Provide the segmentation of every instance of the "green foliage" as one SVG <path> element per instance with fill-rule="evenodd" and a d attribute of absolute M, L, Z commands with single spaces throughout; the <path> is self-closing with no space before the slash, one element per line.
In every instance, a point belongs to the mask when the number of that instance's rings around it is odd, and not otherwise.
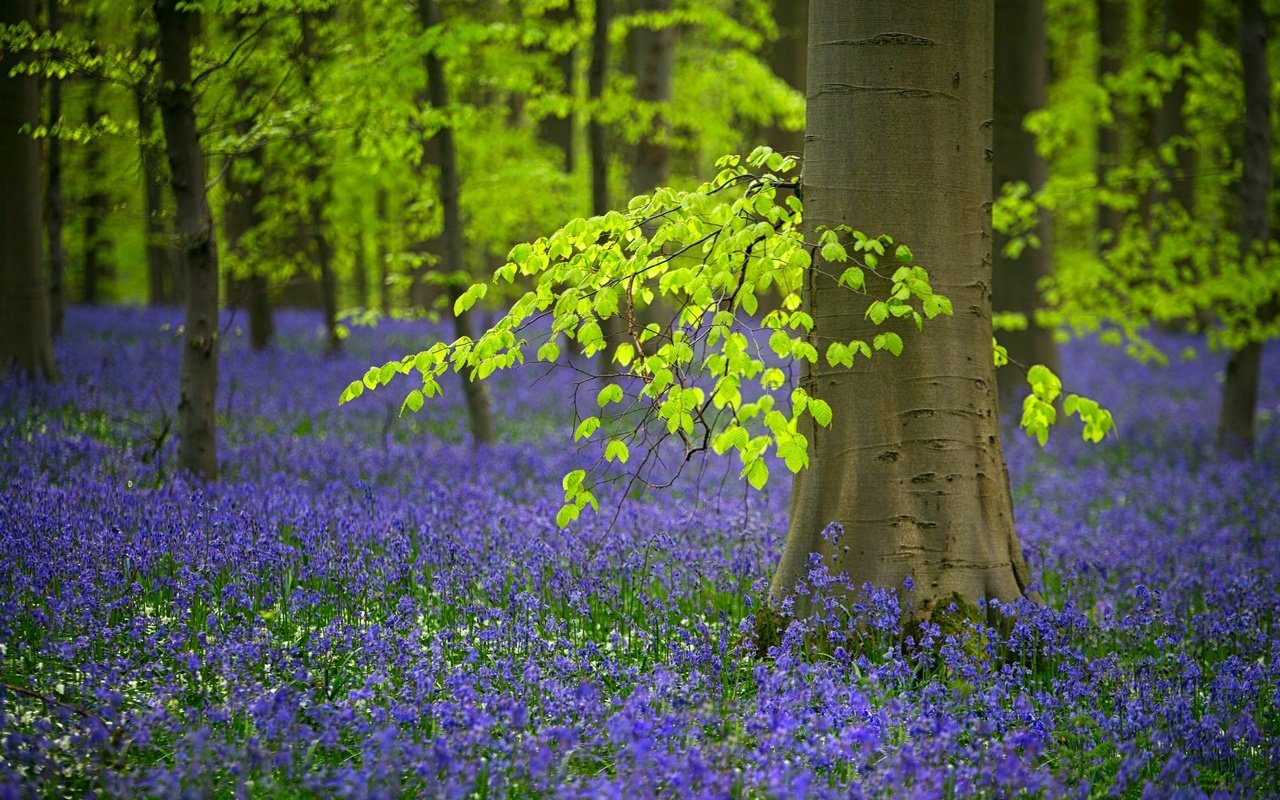
<path fill-rule="evenodd" d="M 606 351 L 617 368 L 594 396 L 600 412 L 577 421 L 573 441 L 587 442 L 601 429 L 609 430 L 592 471 L 627 465 L 633 444 L 646 453 L 625 475 L 654 486 L 655 452 L 668 441 L 677 442 L 684 460 L 708 448 L 718 455 L 735 454 L 741 463 L 740 477 L 759 490 L 768 481 L 770 452 L 795 473 L 809 465 L 809 442 L 800 424 L 806 412 L 817 426 L 830 426 L 834 415 L 828 403 L 789 383 L 788 365 L 819 360 L 813 318 L 802 309 L 801 291 L 807 272 L 843 269 L 839 281 L 853 292 L 866 292 L 865 271 L 878 276 L 889 291 L 868 303 L 866 315 L 875 325 L 889 325 L 868 342 L 830 343 L 825 354 L 829 363 L 850 365 L 855 355 L 870 359 L 877 350 L 900 356 L 904 339 L 890 327 L 905 321 L 921 328 L 926 320 L 953 313 L 949 299 L 934 292 L 925 269 L 915 264 L 910 249 L 886 236 L 873 237 L 848 229 L 819 231 L 815 242 L 801 235 L 802 207 L 794 195 L 778 200 L 796 161 L 761 147 L 744 160 L 735 155 L 719 159 L 717 177 L 688 193 L 665 188 L 632 200 L 626 211 L 572 220 L 550 236 L 514 247 L 491 284 L 514 284 L 520 276 L 533 284 L 488 331 L 474 341 L 464 337 L 373 368 L 341 394 L 343 403 L 400 375 L 416 374 L 421 386 L 403 406 L 412 411 L 440 391 L 440 376 L 451 370 L 476 380 L 520 364 L 535 343 L 538 360 L 554 362 L 563 358 L 556 337 L 574 339 L 587 357 Z M 1048 430 L 1060 383 L 1042 366 L 1033 370 L 1034 409 L 1028 430 Z M 583 468 L 564 476 L 565 503 L 556 519 L 562 526 L 575 519 L 586 505 L 598 506 Z M 488 284 L 475 284 L 458 297 L 455 310 L 465 310 L 487 293 Z M 1097 427 L 1104 412 L 1094 403 L 1078 410 Z M 772 357 L 757 350 L 750 332 L 764 331 Z M 758 315 L 761 299 L 773 292 L 778 307 Z M 603 331 L 619 321 L 625 334 L 610 341 Z M 645 322 L 666 308 L 671 317 L 664 322 Z M 536 322 L 550 325 L 537 334 Z"/>

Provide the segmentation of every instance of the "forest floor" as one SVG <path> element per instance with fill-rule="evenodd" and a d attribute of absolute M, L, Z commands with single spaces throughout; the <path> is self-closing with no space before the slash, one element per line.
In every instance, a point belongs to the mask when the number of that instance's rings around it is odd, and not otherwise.
<path fill-rule="evenodd" d="M 338 393 L 369 366 L 420 348 L 432 330 L 423 322 L 354 329 L 341 356 L 323 358 L 318 316 L 280 313 L 278 343 L 262 354 L 248 349 L 243 317 L 227 319 L 218 398 L 220 481 L 201 487 L 173 477 L 179 340 L 175 310 L 71 309 L 57 351 L 63 379 L 52 387 L 8 379 L 0 386 L 0 796 L 747 797 L 1280 796 L 1280 349 L 1270 348 L 1263 367 L 1259 452 L 1251 463 L 1222 463 L 1211 451 L 1222 360 L 1192 338 L 1162 337 L 1172 366 L 1139 365 L 1096 343 L 1074 343 L 1064 350 L 1064 383 L 1114 410 L 1119 435 L 1089 446 L 1069 426 L 1054 432 L 1046 450 L 1007 428 L 1005 440 L 1023 545 L 1045 604 L 1021 607 L 1011 630 L 997 632 L 963 619 L 901 633 L 895 593 L 868 593 L 834 629 L 791 627 L 766 657 L 756 654 L 754 625 L 785 530 L 787 482 L 747 495 L 733 468 L 711 462 L 662 495 L 633 497 L 623 505 L 557 530 L 561 475 L 577 465 L 564 403 L 572 382 L 531 367 L 501 378 L 493 388 L 504 443 L 476 451 L 468 445 L 458 385 L 416 415 L 401 417 L 395 384 L 339 408 Z"/>

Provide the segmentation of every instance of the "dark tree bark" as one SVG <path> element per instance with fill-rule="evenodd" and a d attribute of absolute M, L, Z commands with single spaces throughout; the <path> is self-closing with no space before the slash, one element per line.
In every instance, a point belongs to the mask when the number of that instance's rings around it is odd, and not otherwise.
<path fill-rule="evenodd" d="M 1016 537 L 996 411 L 995 375 L 991 352 L 990 232 L 993 23 L 992 2 L 814 0 L 810 5 L 809 73 L 804 184 L 805 220 L 810 229 L 848 224 L 871 235 L 887 232 L 908 245 L 955 308 L 955 317 L 938 317 L 919 333 L 910 323 L 896 328 L 906 344 L 900 358 L 879 354 L 850 369 L 830 368 L 824 360 L 809 366 L 802 385 L 837 412 L 829 430 L 808 425 L 812 465 L 795 476 L 788 535 L 770 593 L 775 603 L 791 595 L 815 555 L 854 584 L 896 588 L 913 579 L 917 614 L 952 597 L 1016 599 L 1028 589 L 1028 572 Z M 868 299 L 837 284 L 834 273 L 813 270 L 806 291 L 806 306 L 816 322 L 811 339 L 822 353 L 829 341 L 870 340 L 877 329 L 864 317 Z M 821 534 L 831 521 L 845 528 L 838 545 Z"/>
<path fill-rule="evenodd" d="M 447 271 L 461 270 L 465 268 L 463 231 L 460 207 L 461 188 L 457 167 L 456 149 L 452 128 L 445 124 L 427 145 L 437 161 L 439 169 L 439 191 L 443 214 L 443 268 Z M 464 377 L 463 386 L 473 440 L 477 445 L 495 442 L 494 422 L 487 385 Z M 446 111 L 450 104 L 448 87 L 442 61 L 432 49 L 425 57 L 430 104 L 437 111 Z M 437 0 L 419 0 L 418 8 L 424 27 L 430 28 L 443 24 Z M 454 315 L 456 336 L 474 338 L 470 311 Z M 451 282 L 449 295 L 450 307 L 463 290 Z"/>
<path fill-rule="evenodd" d="M 670 103 L 677 31 L 671 24 L 656 29 L 646 26 L 637 27 L 631 31 L 630 49 L 634 55 L 633 69 L 636 80 L 636 100 L 655 109 L 652 122 L 637 143 L 629 187 L 633 195 L 646 193 L 669 182 L 671 155 L 669 139 L 671 131 L 665 107 Z M 636 11 L 647 13 L 670 13 L 674 0 L 638 0 Z"/>
<path fill-rule="evenodd" d="M 779 38 L 773 44 L 770 56 L 770 65 L 774 73 L 785 80 L 790 86 L 803 92 L 806 87 L 807 63 L 808 0 L 775 0 L 773 4 L 775 20 L 779 27 Z M 802 157 L 804 144 L 804 130 L 790 131 L 774 126 L 766 130 L 766 142 L 777 151 Z"/>
<path fill-rule="evenodd" d="M 378 233 L 375 251 L 378 267 L 379 282 L 378 291 L 380 312 L 384 315 L 389 315 L 391 310 L 390 281 L 387 240 L 389 225 L 387 191 L 380 187 L 377 192 L 375 203 L 377 222 L 375 228 Z"/>
<path fill-rule="evenodd" d="M 244 271 L 241 275 L 229 275 L 227 282 L 236 305 L 245 307 L 248 313 L 251 348 L 257 350 L 267 349 L 274 336 L 274 331 L 269 282 L 246 247 L 246 239 L 264 220 L 257 206 L 263 196 L 263 177 L 265 173 L 265 148 L 257 144 L 243 155 L 233 158 L 236 163 L 228 165 L 225 182 L 227 200 L 224 209 L 223 229 L 225 233 L 227 251 Z M 242 120 L 237 125 L 238 132 L 243 138 L 252 130 L 252 120 Z"/>
<path fill-rule="evenodd" d="M 1098 0 L 1097 10 L 1098 16 L 1099 54 L 1097 72 L 1099 83 L 1107 75 L 1118 73 L 1122 67 L 1126 10 L 1126 0 Z M 1119 165 L 1121 157 L 1121 141 L 1120 132 L 1122 125 L 1118 105 L 1113 99 L 1110 106 L 1113 117 L 1112 123 L 1099 125 L 1097 132 L 1097 181 L 1099 188 L 1107 185 L 1109 170 Z M 1101 201 L 1098 208 L 1097 227 L 1101 251 L 1106 250 L 1123 226 L 1123 214 L 1111 205 Z"/>
<path fill-rule="evenodd" d="M 167 182 L 162 163 L 163 147 L 155 135 L 154 120 L 155 106 L 145 86 L 141 84 L 134 88 L 135 107 L 138 117 L 140 148 L 140 159 L 144 184 L 144 203 L 148 284 L 148 304 L 152 306 L 173 303 L 179 295 L 180 279 L 173 246 L 173 234 L 165 212 L 164 195 Z M 154 40 L 140 32 L 135 39 L 138 51 L 154 46 Z"/>
<path fill-rule="evenodd" d="M 1240 15 L 1239 44 L 1244 76 L 1245 125 L 1240 186 L 1241 212 L 1241 259 L 1265 246 L 1270 236 L 1268 209 L 1271 174 L 1270 76 L 1267 55 L 1267 26 L 1260 0 L 1239 0 Z M 1262 348 L 1260 343 L 1252 343 L 1230 354 L 1227 365 L 1218 426 L 1218 450 L 1228 458 L 1246 458 L 1252 454 L 1255 442 L 1255 419 Z M 1275 318 L 1279 298 L 1273 295 L 1259 311 L 1259 316 L 1267 322 Z"/>
<path fill-rule="evenodd" d="M 10 77 L 10 72 L 20 60 L 18 54 L 0 49 L 0 188 L 0 290 L 0 369 L 16 368 L 29 375 L 50 380 L 58 378 L 52 344 L 48 289 L 42 250 L 40 154 L 38 144 L 22 127 L 39 125 L 40 93 L 37 77 L 26 74 Z M 35 0 L 0 0 L 0 24 L 7 25 L 23 22 L 36 26 L 37 6 Z"/>
<path fill-rule="evenodd" d="M 1004 183 L 1025 181 L 1035 193 L 1047 179 L 1047 165 L 1036 151 L 1035 137 L 1022 126 L 1026 115 L 1046 104 L 1047 54 L 1043 0 L 995 0 L 995 40 L 1002 44 L 996 48 L 994 101 L 993 190 L 997 198 Z M 1025 387 L 1025 368 L 1039 363 L 1059 372 L 1058 350 L 1051 330 L 1035 325 L 1035 313 L 1042 305 L 1037 283 L 1052 274 L 1052 223 L 1047 213 L 1041 213 L 1034 232 L 1041 242 L 1040 248 L 1025 247 L 1018 259 L 1009 259 L 1002 254 L 1008 238 L 997 232 L 992 249 L 993 273 L 993 307 L 999 311 L 1022 312 L 1030 323 L 1025 330 L 1000 332 L 998 338 L 1008 351 L 1012 363 L 999 371 L 998 382 L 1002 404 L 1012 404 Z"/>
<path fill-rule="evenodd" d="M 612 19 L 612 0 L 597 0 L 592 37 L 592 49 L 588 75 L 588 86 L 589 100 L 593 110 L 588 124 L 592 201 L 592 215 L 604 215 L 609 209 L 608 176 L 608 155 L 605 124 L 601 121 L 598 106 L 603 100 L 609 60 L 608 29 Z"/>
<path fill-rule="evenodd" d="M 572 174 L 576 166 L 576 157 L 574 144 L 575 118 L 573 101 L 577 54 L 576 46 L 557 56 L 556 63 L 561 82 L 561 89 L 570 99 L 569 111 L 564 115 L 550 115 L 543 118 L 539 124 L 540 137 L 559 148 L 563 154 L 563 171 L 567 174 Z M 559 25 L 576 24 L 577 16 L 575 0 L 568 0 L 566 7 L 550 10 L 546 15 L 547 22 Z"/>
<path fill-rule="evenodd" d="M 304 141 L 306 151 L 304 171 L 307 217 L 313 252 L 320 279 L 321 306 L 326 330 L 326 354 L 333 355 L 341 350 L 342 340 L 338 333 L 338 288 L 333 262 L 333 248 L 324 211 L 330 200 L 330 182 L 322 167 L 322 154 L 314 133 L 309 133 Z M 314 108 L 318 104 L 311 78 L 310 66 L 315 56 L 315 38 L 314 21 L 308 14 L 301 18 L 301 47 L 304 66 L 300 73 L 303 84 L 303 92 Z M 318 129 L 318 123 L 313 117 L 308 120 L 307 127 L 310 132 Z"/>
<path fill-rule="evenodd" d="M 103 145 L 98 136 L 92 134 L 84 146 L 84 174 L 89 186 L 89 192 L 81 199 L 82 235 L 82 302 L 94 306 L 103 300 L 102 291 L 104 282 L 109 276 L 109 266 L 103 258 L 107 243 L 101 230 L 110 210 L 110 195 L 106 186 L 102 167 Z M 89 84 L 88 98 L 86 106 L 86 122 L 91 130 L 99 123 L 105 113 L 99 105 L 101 82 L 92 79 Z"/>
<path fill-rule="evenodd" d="M 49 308 L 51 329 L 54 336 L 61 333 L 64 318 L 66 259 L 63 237 L 65 214 L 65 202 L 62 179 L 63 159 L 60 132 L 62 112 L 62 79 L 54 76 L 47 79 L 48 125 L 51 132 L 46 144 L 46 167 L 45 220 L 48 246 L 47 255 L 49 286 Z M 46 17 L 50 33 L 56 33 L 61 27 L 59 0 L 47 0 Z"/>
<path fill-rule="evenodd" d="M 161 84 L 158 98 L 175 201 L 178 253 L 183 269 L 186 297 L 178 411 L 178 467 L 204 480 L 214 480 L 217 470 L 215 414 L 214 407 L 217 383 L 218 337 L 218 266 L 216 244 L 206 189 L 204 160 L 200 146 L 192 82 L 191 51 L 193 34 L 199 23 L 198 11 L 180 8 L 181 0 L 154 0 L 153 9 L 159 28 L 158 50 Z"/>
<path fill-rule="evenodd" d="M 1167 42 L 1175 33 L 1182 46 L 1194 46 L 1203 19 L 1204 5 L 1203 0 L 1165 0 L 1165 33 Z M 1169 197 L 1189 213 L 1194 213 L 1195 193 L 1196 150 L 1190 146 L 1182 146 L 1177 149 L 1177 162 L 1167 168 L 1170 190 Z M 1188 88 L 1188 83 L 1185 76 L 1179 76 L 1164 99 L 1158 118 L 1159 141 L 1166 142 L 1186 135 L 1184 109 Z"/>

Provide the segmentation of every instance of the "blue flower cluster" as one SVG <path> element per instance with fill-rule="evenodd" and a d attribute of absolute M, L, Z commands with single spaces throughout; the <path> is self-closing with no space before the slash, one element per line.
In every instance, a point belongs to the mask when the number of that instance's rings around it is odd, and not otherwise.
<path fill-rule="evenodd" d="M 58 353 L 65 379 L 54 387 L 7 379 L 0 391 L 0 797 L 399 797 L 1242 797 L 1280 794 L 1280 369 L 1273 349 L 1264 366 L 1260 456 L 1250 464 L 1221 463 L 1211 455 L 1217 356 L 1146 369 L 1094 344 L 1073 344 L 1065 354 L 1067 381 L 1115 411 L 1121 437 L 1088 447 L 1060 431 L 1044 452 L 1016 433 L 1006 443 L 1024 546 L 1044 603 L 1022 603 L 994 630 L 978 615 L 958 613 L 904 628 L 899 622 L 906 591 L 863 590 L 851 608 L 818 562 L 808 580 L 816 616 L 786 623 L 763 606 L 785 528 L 787 486 L 748 495 L 732 469 L 711 460 L 659 496 L 641 494 L 559 531 L 552 521 L 574 453 L 564 448 L 574 379 L 530 366 L 494 386 L 506 443 L 477 451 L 468 446 L 461 391 L 447 384 L 445 401 L 402 419 L 392 395 L 337 408 L 338 392 L 367 365 L 415 348 L 433 332 L 425 322 L 355 329 L 342 356 L 322 358 L 317 317 L 282 313 L 278 346 L 256 354 L 228 316 L 218 407 L 223 479 L 203 487 L 171 475 L 179 336 L 173 311 L 71 309 Z"/>

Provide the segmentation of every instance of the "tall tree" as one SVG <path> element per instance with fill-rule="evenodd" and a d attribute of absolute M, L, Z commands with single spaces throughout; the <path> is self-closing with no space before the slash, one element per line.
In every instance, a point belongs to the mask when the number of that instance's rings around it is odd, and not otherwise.
<path fill-rule="evenodd" d="M 638 0 L 636 11 L 647 20 L 632 30 L 629 45 L 633 61 L 632 67 L 636 82 L 636 98 L 642 113 L 648 121 L 636 144 L 635 157 L 630 178 L 630 188 L 633 195 L 643 194 L 668 183 L 671 168 L 670 127 L 668 107 L 671 100 L 677 30 L 668 17 L 673 7 L 673 0 Z"/>
<path fill-rule="evenodd" d="M 900 330 L 906 344 L 900 358 L 871 358 L 848 370 L 812 363 L 801 385 L 839 411 L 829 430 L 810 425 L 811 466 L 795 477 L 788 534 L 770 593 L 776 601 L 789 595 L 805 576 L 814 555 L 858 584 L 897 587 L 911 577 L 920 603 L 952 597 L 1015 599 L 1027 589 L 1028 573 L 1014 529 L 1010 493 L 1000 444 L 991 343 L 990 265 L 991 129 L 993 53 L 992 1 L 925 0 L 921 2 L 816 0 L 810 4 L 809 82 L 804 175 L 805 223 L 813 228 L 849 224 L 861 230 L 890 232 L 930 267 L 934 285 L 954 303 L 957 313 L 922 335 L 909 325 Z M 815 322 L 812 340 L 823 342 L 873 338 L 865 301 L 822 272 L 810 271 L 806 305 Z M 832 521 L 844 526 L 843 539 L 836 545 L 821 534 Z"/>
<path fill-rule="evenodd" d="M 217 383 L 218 339 L 218 259 L 211 215 L 205 184 L 205 167 L 198 132 L 191 60 L 192 40 L 199 23 L 199 11 L 178 0 L 154 0 L 153 9 L 159 28 L 158 51 L 161 78 L 158 102 L 160 108 L 176 208 L 176 232 L 186 294 L 179 396 L 178 467 L 205 480 L 213 480 L 217 473 L 215 403 Z"/>
<path fill-rule="evenodd" d="M 325 156 L 321 151 L 317 133 L 319 100 L 313 81 L 312 72 L 317 55 L 315 27 L 320 20 L 305 13 L 300 20 L 301 31 L 300 50 L 303 67 L 300 71 L 304 101 L 311 110 L 306 116 L 308 132 L 304 138 L 305 155 L 304 184 L 307 229 L 310 235 L 313 255 L 319 272 L 321 304 L 326 330 L 326 352 L 332 355 L 341 349 L 342 340 L 338 332 L 338 290 L 334 264 L 334 250 L 325 211 L 330 199 L 331 189 L 330 179 L 323 168 Z"/>
<path fill-rule="evenodd" d="M 141 171 L 144 188 L 144 205 L 148 286 L 147 300 L 149 305 L 159 305 L 173 302 L 176 296 L 173 257 L 171 242 L 172 238 L 164 208 L 165 178 L 161 162 L 161 147 L 155 135 L 154 122 L 155 106 L 144 81 L 140 81 L 134 88 L 134 99 L 138 120 Z M 135 46 L 138 52 L 154 47 L 151 37 L 140 31 L 135 38 Z"/>
<path fill-rule="evenodd" d="M 1036 151 L 1035 138 L 1022 124 L 1029 113 L 1046 105 L 1047 59 L 1043 0 L 995 0 L 995 40 L 1001 43 L 995 54 L 993 189 L 997 198 L 1006 184 L 1024 181 L 1032 194 L 1040 190 L 1047 177 L 1047 163 Z M 1040 363 L 1058 372 L 1058 354 L 1052 331 L 1035 324 L 1035 311 L 1042 306 L 1038 284 L 1052 273 L 1051 221 L 1048 213 L 1040 213 L 1033 233 L 1039 240 L 1039 247 L 1025 247 L 1017 258 L 1004 253 L 1009 237 L 997 231 L 992 249 L 993 275 L 992 303 L 995 310 L 1023 313 L 1029 324 L 1023 329 L 1002 332 L 999 337 L 1012 362 L 998 374 L 1001 400 L 1009 404 L 1016 390 L 1024 385 L 1022 368 Z"/>
<path fill-rule="evenodd" d="M 1097 0 L 1097 22 L 1099 54 L 1097 64 L 1097 81 L 1104 86 L 1107 78 L 1118 74 L 1122 69 L 1127 10 L 1126 0 Z M 1118 101 L 1113 97 L 1109 99 L 1109 120 L 1105 120 L 1097 127 L 1096 171 L 1098 187 L 1107 187 L 1108 173 L 1119 164 L 1121 157 L 1121 123 Z M 1099 195 L 1097 226 L 1101 251 L 1108 248 L 1112 239 L 1119 233 L 1123 225 L 1123 215 L 1112 201 L 1108 201 L 1104 192 Z"/>
<path fill-rule="evenodd" d="M 463 230 L 460 209 L 461 188 L 451 119 L 446 120 L 426 146 L 438 166 L 438 187 L 443 216 L 443 266 L 446 271 L 461 270 L 465 267 Z M 462 382 L 473 441 L 477 444 L 491 444 L 495 439 L 492 405 L 487 386 L 467 376 Z M 435 48 L 430 48 L 424 56 L 430 105 L 437 113 L 448 116 L 450 110 L 449 92 L 443 62 Z M 437 0 L 419 0 L 418 9 L 422 25 L 429 30 L 443 24 Z M 474 337 L 470 311 L 454 313 L 455 334 L 459 337 Z M 451 308 L 461 294 L 461 289 L 450 281 Z"/>
<path fill-rule="evenodd" d="M 1165 0 L 1164 13 L 1166 42 L 1176 40 L 1181 47 L 1194 47 L 1202 21 L 1204 8 L 1204 0 Z M 1185 104 L 1188 90 L 1188 78 L 1181 71 L 1163 101 L 1158 118 L 1159 140 L 1165 143 L 1186 136 Z M 1175 162 L 1167 167 L 1168 175 L 1171 186 L 1170 197 L 1189 213 L 1194 213 L 1196 148 L 1184 144 L 1177 147 Z"/>
<path fill-rule="evenodd" d="M 1239 187 L 1241 208 L 1240 233 L 1240 257 L 1242 262 L 1262 254 L 1270 237 L 1268 193 L 1271 185 L 1271 81 L 1267 55 L 1267 23 L 1260 0 L 1240 0 L 1239 46 L 1244 77 L 1245 123 L 1241 178 Z M 1256 341 L 1230 353 L 1223 388 L 1218 428 L 1218 448 L 1226 455 L 1236 459 L 1252 454 L 1255 437 L 1255 418 L 1262 345 Z M 1265 323 L 1275 318 L 1280 298 L 1274 295 L 1257 312 Z"/>
<path fill-rule="evenodd" d="M 772 45 L 770 64 L 775 74 L 784 79 L 790 86 L 803 92 L 806 88 L 808 17 L 808 0 L 773 0 L 774 16 L 779 29 L 778 39 Z M 803 155 L 804 130 L 787 130 L 775 124 L 765 132 L 766 142 L 776 150 L 796 156 Z"/>
<path fill-rule="evenodd" d="M 0 370 L 15 366 L 27 374 L 53 380 L 57 377 L 52 345 L 48 294 L 42 248 L 40 157 L 38 145 L 28 131 L 39 125 L 39 85 L 35 74 L 10 74 L 19 64 L 20 55 L 10 49 L 0 49 L 0 187 L 0 295 Z M 37 9 L 35 0 L 0 0 L 0 25 L 36 25 Z"/>
<path fill-rule="evenodd" d="M 64 318 L 66 257 L 63 239 L 65 216 L 65 199 L 62 180 L 63 158 L 61 134 L 62 100 L 62 78 L 50 75 L 47 80 L 48 126 L 50 133 L 46 147 L 45 221 L 48 247 L 47 254 L 49 289 L 49 308 L 52 333 L 56 336 L 61 332 Z M 50 33 L 56 35 L 61 28 L 60 0 L 48 0 L 46 7 L 46 21 Z"/>
<path fill-rule="evenodd" d="M 103 300 L 103 284 L 109 276 L 109 267 L 103 258 L 107 242 L 102 230 L 110 210 L 111 198 L 102 168 L 104 145 L 100 125 L 105 115 L 101 102 L 102 81 L 92 79 L 88 84 L 85 119 L 90 135 L 84 146 L 83 174 L 88 183 L 88 192 L 80 199 L 81 224 L 82 302 L 93 306 Z M 89 15 L 90 30 L 95 29 L 99 23 L 97 15 Z"/>

